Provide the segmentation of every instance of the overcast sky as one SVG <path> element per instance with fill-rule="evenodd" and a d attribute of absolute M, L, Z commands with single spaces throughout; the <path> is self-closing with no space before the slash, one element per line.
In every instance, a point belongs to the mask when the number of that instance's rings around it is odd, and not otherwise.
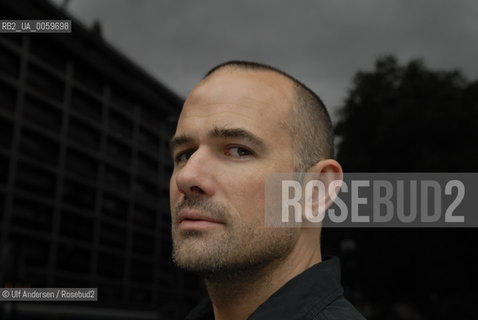
<path fill-rule="evenodd" d="M 150 74 L 184 97 L 205 72 L 216 64 L 232 59 L 251 60 L 266 63 L 282 69 L 299 79 L 320 95 L 333 114 L 343 102 L 353 76 L 357 71 L 370 69 L 378 56 L 388 53 L 394 54 L 404 63 L 411 58 L 422 57 L 430 67 L 444 69 L 460 69 L 471 79 L 478 79 L 478 0 L 360 0 L 238 0 L 234 1 L 214 0 L 70 0 L 67 10 L 87 26 L 91 26 L 93 20 L 99 20 L 103 28 L 103 35 L 106 40 Z M 64 0 L 51 0 L 61 4 Z"/>

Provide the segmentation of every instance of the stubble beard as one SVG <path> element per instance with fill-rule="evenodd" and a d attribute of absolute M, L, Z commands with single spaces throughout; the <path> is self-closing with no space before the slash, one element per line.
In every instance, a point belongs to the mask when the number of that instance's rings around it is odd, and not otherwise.
<path fill-rule="evenodd" d="M 173 214 L 177 213 L 182 207 L 194 208 L 206 212 L 214 218 L 219 218 L 227 223 L 216 227 L 212 230 L 203 230 L 186 231 L 178 230 L 178 225 L 174 223 L 172 228 L 173 240 L 173 260 L 178 267 L 197 274 L 204 279 L 215 280 L 222 280 L 240 277 L 249 276 L 263 269 L 267 266 L 285 259 L 294 247 L 298 236 L 297 230 L 277 228 L 264 228 L 261 219 L 246 224 L 242 221 L 233 221 L 226 208 L 219 204 L 213 204 L 193 199 L 184 201 L 173 210 Z"/>

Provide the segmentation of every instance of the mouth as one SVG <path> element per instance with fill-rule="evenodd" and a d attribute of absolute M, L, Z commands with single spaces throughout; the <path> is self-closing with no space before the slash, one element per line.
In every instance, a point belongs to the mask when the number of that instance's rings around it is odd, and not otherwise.
<path fill-rule="evenodd" d="M 184 209 L 179 212 L 179 229 L 201 229 L 215 227 L 222 225 L 224 225 L 224 223 L 216 219 L 210 217 L 196 210 L 188 209 Z"/>

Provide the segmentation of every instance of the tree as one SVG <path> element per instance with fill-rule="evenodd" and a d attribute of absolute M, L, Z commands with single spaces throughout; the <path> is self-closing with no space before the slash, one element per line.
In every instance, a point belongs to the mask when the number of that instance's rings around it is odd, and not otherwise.
<path fill-rule="evenodd" d="M 339 140 L 337 158 L 347 172 L 478 172 L 478 81 L 470 82 L 458 71 L 437 71 L 429 69 L 422 60 L 413 60 L 401 66 L 394 56 L 385 56 L 377 60 L 374 70 L 358 72 L 354 78 L 352 87 L 339 114 L 340 119 L 335 129 Z M 356 243 L 355 256 L 351 258 L 344 254 L 345 266 L 348 258 L 355 267 L 344 275 L 344 282 L 355 292 L 360 291 L 375 301 L 373 308 L 378 311 L 368 319 L 393 319 L 390 310 L 398 301 L 421 311 L 422 318 L 439 319 L 457 318 L 457 309 L 463 317 L 471 315 L 471 304 L 465 301 L 474 299 L 471 283 L 477 279 L 475 274 L 478 269 L 478 251 L 469 247 L 477 243 L 478 237 L 475 229 L 361 229 L 330 229 L 324 231 L 324 245 L 335 246 L 345 239 L 352 239 Z M 454 308 L 443 307 L 452 304 Z"/>
<path fill-rule="evenodd" d="M 353 86 L 340 113 L 341 118 L 336 127 L 336 134 L 340 140 L 338 147 L 338 159 L 348 172 L 398 172 L 415 171 L 423 172 L 478 171 L 478 81 L 470 82 L 458 71 L 435 71 L 428 69 L 422 60 L 413 60 L 402 67 L 393 56 L 386 56 L 376 61 L 375 70 L 367 72 L 358 72 L 354 79 Z"/>

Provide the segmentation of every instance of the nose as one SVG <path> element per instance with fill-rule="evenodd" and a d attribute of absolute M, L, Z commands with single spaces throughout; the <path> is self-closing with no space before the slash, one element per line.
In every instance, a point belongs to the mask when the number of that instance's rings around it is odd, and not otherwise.
<path fill-rule="evenodd" d="M 207 156 L 207 151 L 202 149 L 197 149 L 190 157 L 184 165 L 177 169 L 175 180 L 179 191 L 185 195 L 190 196 L 200 196 L 198 195 L 212 196 L 215 192 L 213 175 L 214 173 L 211 163 L 211 158 Z"/>

